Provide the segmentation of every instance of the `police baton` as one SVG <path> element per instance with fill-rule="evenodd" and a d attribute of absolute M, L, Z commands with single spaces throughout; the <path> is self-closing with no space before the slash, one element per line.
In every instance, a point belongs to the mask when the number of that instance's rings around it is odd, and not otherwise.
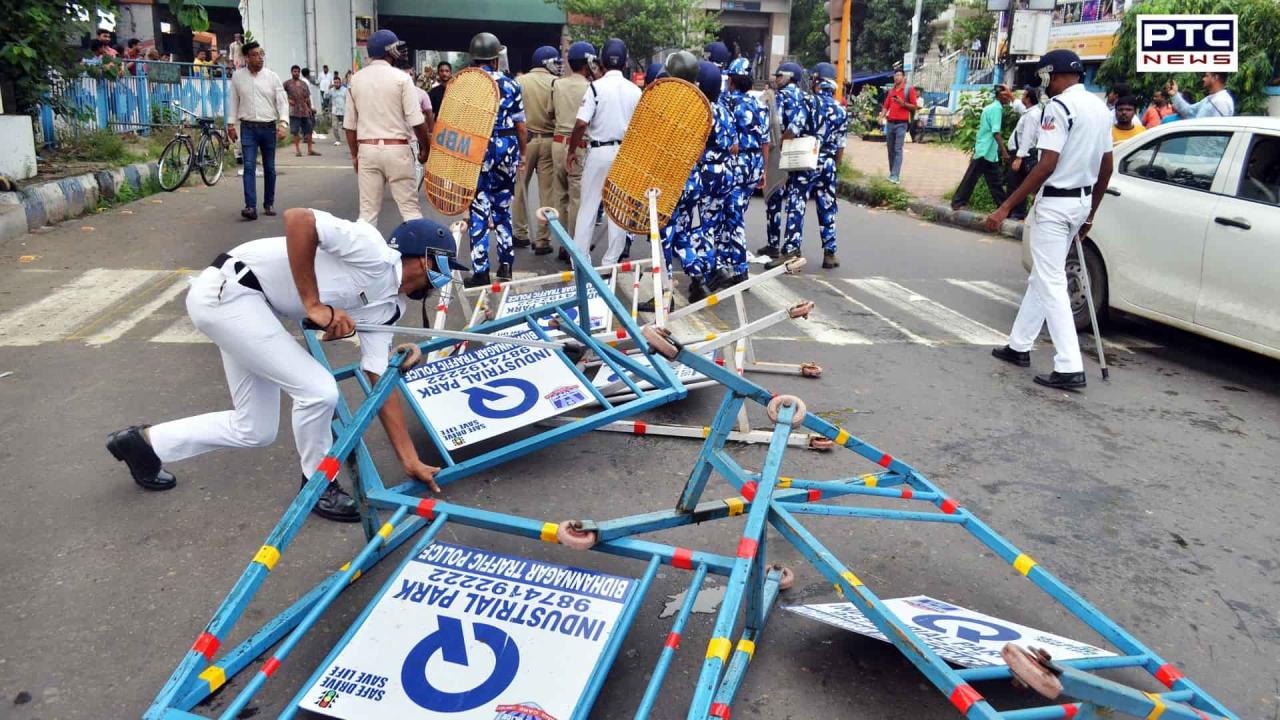
<path fill-rule="evenodd" d="M 1089 275 L 1080 232 L 1075 235 L 1075 244 L 1080 271 L 1080 275 L 1086 300 L 1094 337 L 1103 380 L 1109 380 L 1109 371 L 1107 367 L 1103 344 L 1099 329 L 1095 306 L 1092 295 L 1092 285 Z"/>
<path fill-rule="evenodd" d="M 566 347 L 564 342 L 538 340 L 519 337 L 499 336 L 461 331 L 395 326 L 377 324 L 355 323 L 354 327 L 356 331 L 371 332 L 390 332 L 394 334 L 428 338 L 442 338 L 473 342 L 509 344 L 556 350 Z M 311 330 L 324 330 L 319 325 L 308 319 L 303 322 L 304 328 Z"/>

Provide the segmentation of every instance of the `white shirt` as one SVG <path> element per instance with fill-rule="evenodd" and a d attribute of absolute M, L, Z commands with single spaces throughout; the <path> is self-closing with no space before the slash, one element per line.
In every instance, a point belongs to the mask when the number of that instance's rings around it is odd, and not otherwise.
<path fill-rule="evenodd" d="M 322 94 L 329 90 L 332 84 L 332 74 L 329 72 L 323 72 L 319 80 L 319 88 Z"/>
<path fill-rule="evenodd" d="M 1230 117 L 1234 115 L 1234 100 L 1228 91 L 1224 89 L 1211 94 L 1195 104 L 1188 103 L 1181 97 L 1180 93 L 1174 93 L 1171 99 L 1175 111 L 1183 118 Z"/>
<path fill-rule="evenodd" d="M 399 294 L 402 271 L 400 254 L 389 246 L 375 227 L 364 221 L 347 221 L 320 210 L 313 210 L 319 242 L 315 264 L 320 301 L 346 311 L 356 323 L 391 324 L 403 313 L 407 300 Z M 306 318 L 306 314 L 290 268 L 285 237 L 273 237 L 246 242 L 230 250 L 228 254 L 245 263 L 258 279 L 269 305 L 278 316 L 299 322 Z M 360 331 L 361 368 L 380 375 L 387 365 L 393 333 Z"/>
<path fill-rule="evenodd" d="M 620 141 L 625 133 L 642 93 L 641 89 L 616 70 L 610 70 L 601 78 L 593 82 L 586 92 L 577 114 L 577 119 L 588 123 L 587 134 L 590 140 L 599 142 Z"/>
<path fill-rule="evenodd" d="M 1083 84 L 1077 83 L 1050 100 L 1044 109 L 1036 143 L 1040 151 L 1053 151 L 1059 153 L 1059 159 L 1054 171 L 1044 185 L 1062 189 L 1070 189 L 1093 186 L 1097 180 L 1102 156 L 1111 152 L 1112 144 L 1111 132 L 1112 114 L 1103 101 L 1087 91 Z"/>
<path fill-rule="evenodd" d="M 1015 153 L 1016 157 L 1027 157 L 1036 146 L 1036 141 L 1042 119 L 1042 109 L 1038 104 L 1028 109 L 1023 103 L 1019 102 L 1014 104 L 1023 108 L 1022 113 L 1014 130 L 1007 142 L 1007 149 Z"/>
<path fill-rule="evenodd" d="M 232 76 L 228 96 L 229 108 L 229 116 L 235 120 L 244 120 L 262 122 L 275 122 L 289 118 L 288 101 L 279 75 L 264 67 L 255 75 L 246 67 L 236 70 Z"/>

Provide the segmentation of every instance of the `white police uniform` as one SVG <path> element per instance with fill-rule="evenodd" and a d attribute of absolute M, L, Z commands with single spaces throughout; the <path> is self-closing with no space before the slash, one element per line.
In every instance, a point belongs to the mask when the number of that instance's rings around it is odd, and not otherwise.
<path fill-rule="evenodd" d="M 1009 348 L 1021 352 L 1029 351 L 1046 322 L 1055 348 L 1054 370 L 1060 373 L 1078 373 L 1084 370 L 1069 299 L 1064 265 L 1068 251 L 1090 212 L 1092 188 L 1097 180 L 1103 155 L 1111 153 L 1111 114 L 1102 101 L 1088 92 L 1082 84 L 1075 84 L 1050 100 L 1045 107 L 1036 141 L 1038 150 L 1059 152 L 1058 164 L 1040 190 L 1025 229 L 1028 233 L 1033 265 L 1027 288 L 1009 338 Z"/>
<path fill-rule="evenodd" d="M 580 250 L 589 256 L 594 223 L 602 200 L 603 187 L 642 91 L 618 70 L 609 70 L 604 76 L 593 82 L 584 95 L 576 118 L 587 123 L 588 148 L 583 166 L 578 214 L 575 220 L 574 242 Z M 624 249 L 627 236 L 624 230 L 608 218 L 608 246 L 603 259 L 604 264 L 616 264 Z"/>
<path fill-rule="evenodd" d="M 297 342 L 281 320 L 300 322 L 307 317 L 290 269 L 284 236 L 249 241 L 222 255 L 193 280 L 185 302 L 193 324 L 219 346 L 234 409 L 198 415 L 155 425 L 148 430 L 152 447 L 162 462 L 176 461 L 224 447 L 261 447 L 273 443 L 279 426 L 279 393 L 282 388 L 293 398 L 292 426 L 304 476 L 314 472 L 332 443 L 330 424 L 339 395 L 335 378 Z M 375 227 L 364 221 L 347 221 L 313 209 L 319 245 L 314 262 L 320 301 L 347 312 L 356 323 L 393 324 L 402 314 L 406 300 L 398 294 L 402 276 L 400 253 L 389 247 Z M 386 368 L 392 340 L 391 332 L 359 332 L 361 368 L 380 375 Z"/>

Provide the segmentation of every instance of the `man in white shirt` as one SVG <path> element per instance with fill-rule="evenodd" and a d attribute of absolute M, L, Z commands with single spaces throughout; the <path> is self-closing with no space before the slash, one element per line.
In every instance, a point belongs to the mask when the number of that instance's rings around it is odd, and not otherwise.
<path fill-rule="evenodd" d="M 1040 155 L 1038 164 L 1018 188 L 986 219 L 986 229 L 996 232 L 1014 207 L 1038 191 L 1033 213 L 1024 231 L 1028 234 L 1033 263 L 1027 289 L 1006 346 L 992 350 L 994 357 L 1021 367 L 1030 366 L 1030 350 L 1046 322 L 1056 351 L 1052 373 L 1034 377 L 1035 383 L 1058 389 L 1084 388 L 1086 382 L 1067 285 L 1065 259 L 1077 233 L 1087 233 L 1110 180 L 1112 169 L 1111 134 L 1112 114 L 1102 101 L 1088 92 L 1081 82 L 1085 68 L 1075 53 L 1060 48 L 1042 56 L 1038 64 L 1042 74 L 1047 70 L 1046 90 L 1051 99 L 1044 110 L 1036 142 Z"/>
<path fill-rule="evenodd" d="M 1039 104 L 1039 88 L 1027 86 L 1024 90 L 1021 98 L 1012 104 L 1020 114 L 1018 122 L 1008 141 L 1007 146 L 1011 157 L 1010 172 L 1006 177 L 1007 181 L 1006 193 L 1012 193 L 1027 177 L 1037 162 L 1036 139 L 1042 119 L 1042 110 Z M 1027 212 L 1025 200 L 1014 206 L 1009 215 L 1010 219 L 1025 220 Z"/>
<path fill-rule="evenodd" d="M 293 208 L 284 213 L 285 236 L 248 241 L 219 256 L 193 280 L 185 302 L 193 324 L 219 346 L 234 408 L 148 426 L 136 425 L 111 434 L 106 447 L 116 459 L 125 462 L 138 486 L 155 491 L 172 489 L 177 481 L 162 465 L 226 447 L 264 447 L 274 442 L 279 426 L 280 390 L 293 399 L 292 426 L 304 481 L 321 470 L 331 481 L 312 512 L 331 520 L 356 523 L 360 516 L 355 502 L 335 480 L 339 462 L 326 455 L 332 444 L 331 423 L 340 393 L 334 376 L 296 341 L 282 321 L 311 321 L 325 330 L 324 340 L 351 336 L 357 323 L 388 325 L 388 332 L 358 332 L 362 369 L 374 383 L 386 368 L 392 341 L 390 327 L 403 315 L 408 299 L 424 299 L 433 283 L 428 271 L 439 254 L 451 258 L 457 253 L 451 233 L 435 221 L 419 219 L 401 224 L 386 241 L 374 226 L 362 221 L 347 221 L 320 210 Z M 437 468 L 422 463 L 406 429 L 401 401 L 392 400 L 383 405 L 379 415 L 406 474 L 438 491 L 434 478 Z"/>
<path fill-rule="evenodd" d="M 583 166 L 579 209 L 575 224 L 574 241 L 581 252 L 589 256 L 595 219 L 602 201 L 603 187 L 642 91 L 620 72 L 626 65 L 627 49 L 622 40 L 614 38 L 606 41 L 602 49 L 601 60 L 606 71 L 604 76 L 592 82 L 584 96 L 568 145 L 572 149 L 587 136 L 588 151 Z M 606 265 L 617 263 L 625 248 L 627 236 L 624 230 L 608 219 L 608 246 L 602 262 Z M 572 153 L 566 157 L 570 173 L 577 158 Z"/>
<path fill-rule="evenodd" d="M 243 180 L 245 206 L 240 215 L 248 220 L 257 220 L 256 171 L 257 150 L 262 150 L 264 175 L 264 213 L 275 216 L 274 206 L 276 181 L 275 160 L 277 141 L 284 139 L 288 126 L 289 108 L 282 82 L 276 73 L 264 68 L 265 52 L 257 42 L 247 42 L 242 47 L 247 66 L 234 71 L 228 93 L 228 115 L 234 121 L 226 128 L 231 142 L 241 141 L 244 173 Z"/>
<path fill-rule="evenodd" d="M 1188 103 L 1180 94 L 1176 82 L 1170 80 L 1165 89 L 1175 110 L 1181 118 L 1230 117 L 1234 115 L 1234 100 L 1225 87 L 1228 74 L 1219 72 L 1205 72 L 1202 77 L 1202 87 L 1207 93 L 1204 99 L 1196 103 Z"/>

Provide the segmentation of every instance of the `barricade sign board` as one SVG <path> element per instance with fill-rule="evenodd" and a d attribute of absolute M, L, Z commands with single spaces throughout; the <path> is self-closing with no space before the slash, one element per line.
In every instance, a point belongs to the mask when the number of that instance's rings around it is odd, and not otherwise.
<path fill-rule="evenodd" d="M 634 580 L 435 541 L 408 562 L 349 641 L 300 702 L 298 707 L 326 716 L 348 720 L 415 719 L 484 720 L 515 718 L 522 720 L 568 720 L 636 584 Z"/>
<path fill-rule="evenodd" d="M 990 616 L 926 596 L 914 596 L 883 601 L 889 610 L 915 633 L 940 657 L 957 665 L 968 667 L 1005 665 L 999 651 L 1007 643 L 1045 648 L 1057 660 L 1115 656 L 1112 652 L 1084 643 Z M 864 614 L 849 602 L 784 607 L 789 611 L 834 626 L 883 641 L 888 640 Z"/>
<path fill-rule="evenodd" d="M 610 391 L 629 392 L 629 388 L 624 384 L 612 368 L 605 364 L 601 365 L 592 381 L 594 386 L 599 389 L 617 385 Z M 682 384 L 687 386 L 691 384 L 707 380 L 706 376 L 683 364 L 672 361 L 669 366 Z M 634 355 L 633 357 L 638 363 L 647 367 L 653 367 L 648 357 L 641 355 Z M 653 387 L 648 381 L 638 379 L 633 377 L 641 389 L 647 390 Z M 707 359 L 714 362 L 714 351 L 701 354 Z"/>
<path fill-rule="evenodd" d="M 504 317 L 568 299 L 576 296 L 576 286 L 571 284 L 560 286 L 541 288 L 527 292 L 509 294 L 499 310 L 498 317 Z M 590 314 L 590 329 L 592 333 L 607 332 L 612 324 L 612 315 L 606 302 L 593 285 L 588 284 L 588 310 Z M 549 318 L 538 318 L 539 324 L 551 335 L 557 337 L 563 335 L 563 331 L 550 329 Z M 578 310 L 575 305 L 564 309 L 567 315 L 576 323 Z M 616 273 L 608 278 L 611 291 L 614 285 Z"/>
<path fill-rule="evenodd" d="M 550 349 L 494 343 L 478 349 L 430 361 L 407 372 L 404 378 L 419 407 L 450 448 L 462 447 L 557 415 L 595 400 L 572 370 Z M 517 336 L 537 339 L 532 330 L 527 329 Z"/>

